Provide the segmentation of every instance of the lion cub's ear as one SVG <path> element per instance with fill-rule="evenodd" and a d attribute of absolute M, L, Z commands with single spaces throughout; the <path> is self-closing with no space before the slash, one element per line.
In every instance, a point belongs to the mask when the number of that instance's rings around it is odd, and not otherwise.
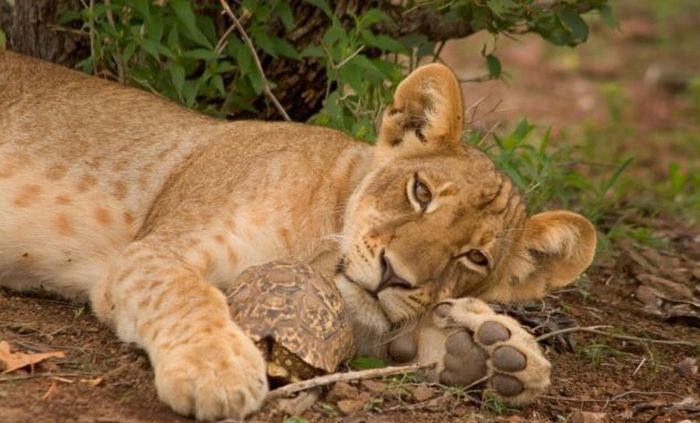
<path fill-rule="evenodd" d="M 430 64 L 417 69 L 400 83 L 396 91 L 393 104 L 386 109 L 381 123 L 378 144 L 383 149 L 394 149 L 406 152 L 430 149 L 451 149 L 459 145 L 463 124 L 463 106 L 460 86 L 453 72 L 447 67 L 441 64 Z"/>
<path fill-rule="evenodd" d="M 575 280 L 592 262 L 596 246 L 596 232 L 594 226 L 585 218 L 578 214 L 566 211 L 549 211 L 534 215 L 527 220 L 519 241 L 515 245 L 516 251 L 512 252 L 505 278 L 485 295 L 490 300 L 503 301 L 537 299 L 542 298 L 549 290 L 565 286 Z"/>

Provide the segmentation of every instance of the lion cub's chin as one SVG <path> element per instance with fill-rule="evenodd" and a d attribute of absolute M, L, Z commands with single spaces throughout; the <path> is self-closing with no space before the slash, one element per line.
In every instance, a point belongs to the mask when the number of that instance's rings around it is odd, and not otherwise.
<path fill-rule="evenodd" d="M 340 273 L 335 276 L 334 281 L 344 300 L 346 312 L 352 323 L 356 343 L 359 355 L 381 355 L 380 350 L 385 347 L 382 342 L 385 336 L 392 328 L 392 324 L 379 301 L 358 285 L 350 281 Z"/>

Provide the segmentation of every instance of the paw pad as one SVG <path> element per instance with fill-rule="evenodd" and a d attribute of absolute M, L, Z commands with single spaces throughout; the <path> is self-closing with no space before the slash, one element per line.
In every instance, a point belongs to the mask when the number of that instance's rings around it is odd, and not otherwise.
<path fill-rule="evenodd" d="M 452 304 L 448 303 L 445 302 L 437 305 L 434 310 L 435 315 L 440 318 L 444 318 L 443 319 L 448 317 L 452 307 Z"/>
<path fill-rule="evenodd" d="M 410 333 L 397 338 L 390 342 L 389 347 L 389 354 L 392 359 L 398 363 L 405 363 L 414 359 L 417 354 L 417 344 Z"/>
<path fill-rule="evenodd" d="M 504 397 L 510 397 L 515 396 L 523 392 L 524 387 L 521 381 L 515 377 L 509 375 L 499 374 L 495 374 L 491 379 L 491 383 L 498 393 Z"/>
<path fill-rule="evenodd" d="M 521 352 L 514 348 L 509 346 L 503 346 L 496 349 L 492 355 L 492 362 L 495 367 L 501 370 L 509 372 L 514 372 L 522 370 L 526 367 L 527 363 L 526 358 Z"/>
<path fill-rule="evenodd" d="M 458 331 L 448 337 L 445 343 L 446 351 L 444 362 L 445 367 L 440 376 L 440 380 L 445 384 L 459 386 L 468 386 L 481 379 L 486 375 L 488 371 L 486 363 L 488 358 L 486 352 L 474 342 L 470 334 L 465 331 Z"/>
<path fill-rule="evenodd" d="M 500 341 L 505 341 L 509 339 L 511 335 L 508 329 L 504 326 L 497 322 L 493 321 L 488 321 L 483 324 L 479 329 L 477 335 L 478 341 L 487 346 L 488 346 Z"/>

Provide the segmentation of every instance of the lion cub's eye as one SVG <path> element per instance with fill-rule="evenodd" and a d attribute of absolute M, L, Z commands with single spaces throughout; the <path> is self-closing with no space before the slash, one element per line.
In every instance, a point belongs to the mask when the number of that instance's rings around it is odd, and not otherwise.
<path fill-rule="evenodd" d="M 422 182 L 419 179 L 415 178 L 413 188 L 413 195 L 416 200 L 419 204 L 424 211 L 432 199 L 432 194 L 427 186 Z"/>
<path fill-rule="evenodd" d="M 488 265 L 488 258 L 480 251 L 475 249 L 471 249 L 473 250 L 468 251 L 465 255 L 469 260 L 475 264 L 480 266 L 484 266 Z"/>

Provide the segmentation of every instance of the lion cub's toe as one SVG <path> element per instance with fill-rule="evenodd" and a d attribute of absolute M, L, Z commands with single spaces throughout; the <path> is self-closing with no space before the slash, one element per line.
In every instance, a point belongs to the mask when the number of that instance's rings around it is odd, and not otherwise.
<path fill-rule="evenodd" d="M 154 363 L 157 390 L 160 399 L 177 412 L 184 415 L 194 415 L 198 420 L 207 421 L 228 418 L 240 419 L 257 410 L 261 405 L 268 391 L 264 359 L 253 343 L 241 333 L 230 333 L 227 331 L 215 337 L 200 339 L 179 346 L 167 351 L 160 351 Z"/>
<path fill-rule="evenodd" d="M 462 386 L 473 386 L 483 382 L 507 403 L 514 405 L 521 405 L 532 401 L 549 386 L 550 365 L 532 336 L 520 326 L 518 322 L 507 316 L 494 313 L 486 303 L 476 299 L 467 298 L 446 301 L 433 308 L 432 321 L 423 327 L 419 335 L 419 361 L 424 362 L 432 360 L 438 363 L 437 370 L 434 377 L 443 384 Z"/>

